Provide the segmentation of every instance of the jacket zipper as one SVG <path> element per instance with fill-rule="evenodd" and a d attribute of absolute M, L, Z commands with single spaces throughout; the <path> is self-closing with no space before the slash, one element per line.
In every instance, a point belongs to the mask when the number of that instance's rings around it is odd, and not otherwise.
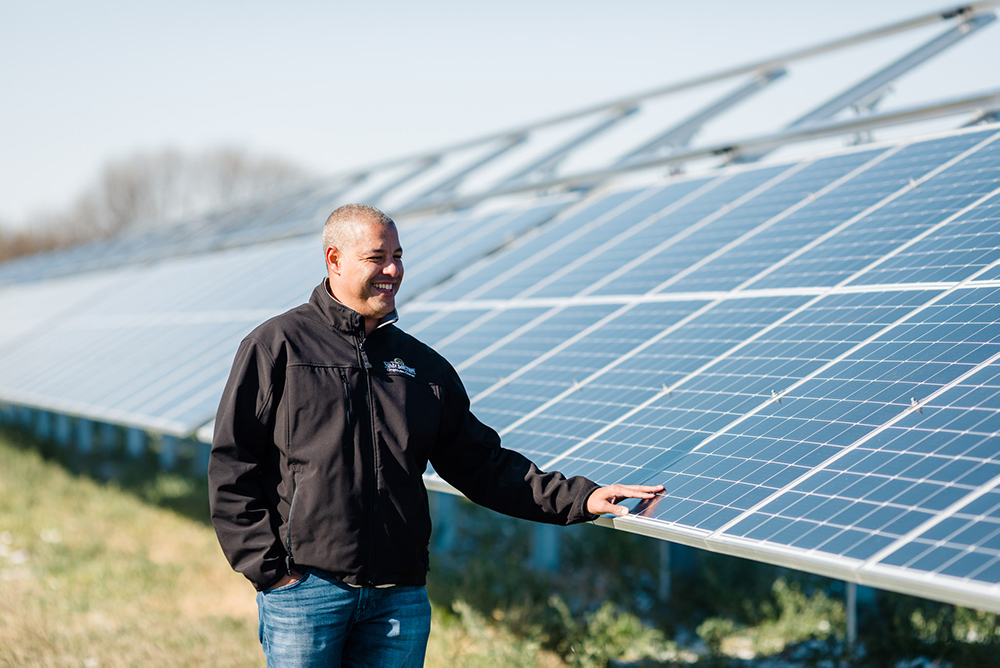
<path fill-rule="evenodd" d="M 375 516 L 377 508 L 378 492 L 377 467 L 377 448 L 374 410 L 371 395 L 371 385 L 370 370 L 372 366 L 369 361 L 364 346 L 364 337 L 358 337 L 358 346 L 359 356 L 363 366 L 365 379 L 366 402 L 369 410 L 371 443 L 372 450 L 371 473 L 371 490 L 370 495 L 367 569 L 367 584 L 373 585 L 372 572 L 374 561 L 374 544 Z"/>

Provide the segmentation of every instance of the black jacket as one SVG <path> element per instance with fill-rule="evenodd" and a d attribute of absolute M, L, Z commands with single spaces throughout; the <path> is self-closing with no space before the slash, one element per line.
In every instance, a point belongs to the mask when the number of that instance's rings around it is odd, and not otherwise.
<path fill-rule="evenodd" d="M 244 339 L 240 346 L 218 410 L 209 469 L 211 516 L 228 561 L 260 590 L 275 584 L 294 564 L 321 569 L 352 585 L 424 585 L 431 525 L 422 477 L 429 461 L 437 473 L 473 501 L 508 515 L 561 525 L 594 519 L 586 510 L 586 499 L 597 485 L 584 478 L 541 472 L 521 454 L 501 448 L 498 434 L 478 421 L 469 410 L 469 399 L 454 369 L 441 355 L 391 324 L 382 325 L 365 339 L 363 317 L 331 297 L 324 282 L 314 290 L 309 302 L 265 322 Z"/>

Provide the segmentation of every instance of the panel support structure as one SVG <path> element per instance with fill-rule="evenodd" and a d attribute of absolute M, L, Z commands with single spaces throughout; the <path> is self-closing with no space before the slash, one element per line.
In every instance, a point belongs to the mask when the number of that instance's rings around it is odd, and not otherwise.
<path fill-rule="evenodd" d="M 671 543 L 664 541 L 659 541 L 659 570 L 657 594 L 660 601 L 665 602 L 669 601 L 671 593 L 672 584 L 671 577 Z"/>
<path fill-rule="evenodd" d="M 35 433 L 38 438 L 42 440 L 50 440 L 52 436 L 52 414 L 48 411 L 42 410 L 38 410 L 36 415 L 35 424 Z"/>
<path fill-rule="evenodd" d="M 76 441 L 78 453 L 89 454 L 93 451 L 94 437 L 95 430 L 93 421 L 83 418 L 76 419 Z"/>
<path fill-rule="evenodd" d="M 638 147 L 627 153 L 617 160 L 616 165 L 624 165 L 653 157 L 669 149 L 686 146 L 702 127 L 707 122 L 749 98 L 783 76 L 788 72 L 783 68 L 774 68 L 755 76 L 748 82 L 691 115 L 677 124 Z"/>
<path fill-rule="evenodd" d="M 435 507 L 434 538 L 435 550 L 443 553 L 447 553 L 453 550 L 457 541 L 457 514 L 456 509 L 459 499 L 453 494 L 442 492 L 435 492 Z"/>
<path fill-rule="evenodd" d="M 574 150 L 613 127 L 639 110 L 638 106 L 633 105 L 614 109 L 611 115 L 601 119 L 597 123 L 571 138 L 557 147 L 496 185 L 493 190 L 501 190 L 511 186 L 530 183 L 533 177 L 551 175 L 562 161 Z"/>
<path fill-rule="evenodd" d="M 457 188 L 468 176 L 524 142 L 528 135 L 523 134 L 509 136 L 502 140 L 497 148 L 438 183 L 423 192 L 408 203 L 403 208 L 408 209 L 427 205 L 445 198 Z"/>
<path fill-rule="evenodd" d="M 857 640 L 857 584 L 849 581 L 844 584 L 846 584 L 846 599 L 845 603 L 846 611 L 846 638 L 848 647 L 852 649 L 856 646 Z"/>
<path fill-rule="evenodd" d="M 142 456 L 144 452 L 146 443 L 146 433 L 140 429 L 132 427 L 127 429 L 126 434 L 126 451 L 129 456 L 133 458 L 138 458 Z"/>
<path fill-rule="evenodd" d="M 371 205 L 378 205 L 380 201 L 391 193 L 425 172 L 439 163 L 442 157 L 438 156 L 430 156 L 430 157 L 420 160 L 409 170 L 397 178 L 374 193 L 365 198 Z"/>
<path fill-rule="evenodd" d="M 957 26 L 946 31 L 878 71 L 836 96 L 788 124 L 787 130 L 828 120 L 840 112 L 872 96 L 884 91 L 898 78 L 996 19 L 996 15 L 992 13 L 984 13 L 972 17 Z M 739 155 L 732 161 L 739 163 L 754 162 L 766 155 L 767 151 Z"/>
<path fill-rule="evenodd" d="M 160 448 L 158 454 L 158 461 L 161 468 L 168 471 L 176 468 L 179 454 L 179 441 L 175 436 L 168 435 L 161 436 Z"/>
<path fill-rule="evenodd" d="M 557 526 L 549 524 L 539 524 L 533 525 L 531 549 L 531 564 L 534 569 L 542 571 L 553 572 L 558 571 L 560 560 L 561 535 Z"/>

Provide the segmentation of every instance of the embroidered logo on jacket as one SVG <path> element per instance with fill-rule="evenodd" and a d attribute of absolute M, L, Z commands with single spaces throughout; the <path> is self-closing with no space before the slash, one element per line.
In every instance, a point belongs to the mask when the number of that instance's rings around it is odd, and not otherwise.
<path fill-rule="evenodd" d="M 395 358 L 394 360 L 384 362 L 387 373 L 397 373 L 407 375 L 411 377 L 415 377 L 415 369 L 411 367 L 406 366 L 404 362 L 399 358 Z"/>

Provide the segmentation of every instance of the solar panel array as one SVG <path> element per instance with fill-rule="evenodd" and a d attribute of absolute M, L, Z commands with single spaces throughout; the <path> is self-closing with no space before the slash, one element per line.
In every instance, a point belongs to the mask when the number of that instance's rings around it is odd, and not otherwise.
<path fill-rule="evenodd" d="M 939 590 L 968 605 L 1000 610 L 1000 135 L 993 127 L 801 161 L 676 180 L 650 188 L 602 193 L 563 213 L 529 245 L 521 245 L 477 263 L 407 306 L 408 329 L 451 359 L 467 385 L 476 415 L 499 430 L 506 446 L 520 450 L 543 466 L 601 482 L 664 484 L 665 491 L 617 527 L 922 595 Z"/>
<path fill-rule="evenodd" d="M 647 187 L 609 187 L 583 197 L 565 194 L 523 206 L 461 212 L 400 222 L 407 266 L 401 326 L 442 352 L 459 370 L 478 416 L 541 466 L 606 482 L 663 483 L 666 491 L 614 526 L 716 550 L 1000 612 L 1000 131 L 990 126 L 778 164 L 732 167 L 705 175 L 673 177 Z M 184 435 L 210 422 L 239 339 L 261 320 L 303 301 L 323 273 L 317 239 L 310 236 L 11 287 L 0 293 L 0 309 L 17 323 L 0 334 L 0 400 Z M 427 483 L 442 490 L 444 482 L 428 471 Z"/>
<path fill-rule="evenodd" d="M 184 437 L 213 419 L 239 341 L 261 321 L 304 302 L 325 271 L 317 228 L 322 225 L 323 213 L 308 236 L 213 253 L 204 253 L 147 264 L 131 263 L 117 269 L 20 284 L 0 291 L 0 310 L 9 324 L 0 333 L 0 400 Z M 407 265 L 407 282 L 416 289 L 442 280 L 458 269 L 458 262 L 490 253 L 510 235 L 524 235 L 577 197 L 566 194 L 493 213 L 464 212 L 400 224 L 400 236 L 415 259 Z M 457 250 L 453 257 L 439 253 L 444 246 Z"/>

